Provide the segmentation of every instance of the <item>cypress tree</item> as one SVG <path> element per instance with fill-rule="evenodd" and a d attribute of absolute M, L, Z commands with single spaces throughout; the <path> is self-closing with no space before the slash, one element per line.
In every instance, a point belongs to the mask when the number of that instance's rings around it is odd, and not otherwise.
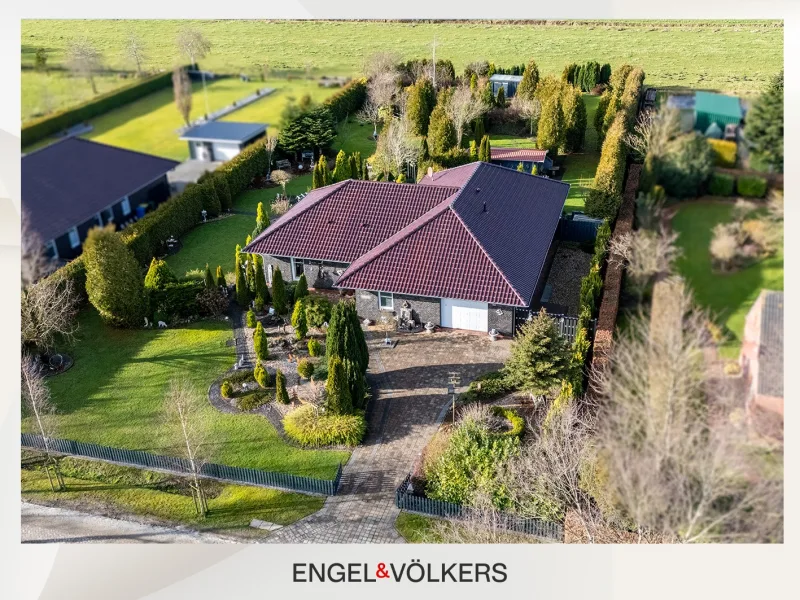
<path fill-rule="evenodd" d="M 259 361 L 265 361 L 269 359 L 268 337 L 260 321 L 256 325 L 253 335 L 254 348 L 256 356 Z"/>
<path fill-rule="evenodd" d="M 445 112 L 445 106 L 448 100 L 449 96 L 446 92 L 441 92 L 437 103 L 431 114 L 428 130 L 428 145 L 431 156 L 439 156 L 446 153 L 456 145 L 457 138 L 455 128 L 452 122 Z"/>
<path fill-rule="evenodd" d="M 564 129 L 564 119 L 559 95 L 557 91 L 542 99 L 541 115 L 539 121 L 539 126 L 537 132 L 537 144 L 539 148 L 545 149 L 549 152 L 551 157 L 555 157 L 562 144 Z"/>
<path fill-rule="evenodd" d="M 477 145 L 479 145 L 485 134 L 485 126 L 484 122 L 483 117 L 479 117 L 475 120 L 474 129 L 474 139 Z"/>
<path fill-rule="evenodd" d="M 222 211 L 229 211 L 232 207 L 232 197 L 228 181 L 222 173 L 219 173 L 211 177 L 211 179 L 217 192 Z"/>
<path fill-rule="evenodd" d="M 587 122 L 587 114 L 585 104 L 582 93 L 575 87 L 571 86 L 565 86 L 562 101 L 562 105 L 564 121 L 564 132 L 562 150 L 566 153 L 578 152 L 583 149 Z"/>
<path fill-rule="evenodd" d="M 431 80 L 425 77 L 407 88 L 407 93 L 406 114 L 412 129 L 412 132 L 416 135 L 427 135 L 432 111 L 436 103 L 436 95 Z"/>
<path fill-rule="evenodd" d="M 151 262 L 144 280 L 144 287 L 146 290 L 159 289 L 163 288 L 168 283 L 174 283 L 178 280 L 165 261 L 154 257 Z"/>
<path fill-rule="evenodd" d="M 473 92 L 477 91 L 478 85 L 478 78 L 476 74 L 474 73 L 473 72 L 470 78 L 470 88 Z"/>
<path fill-rule="evenodd" d="M 213 289 L 216 287 L 216 283 L 215 279 L 212 274 L 207 262 L 205 269 L 205 274 L 204 279 L 205 287 L 209 289 Z"/>
<path fill-rule="evenodd" d="M 247 256 L 246 271 L 246 279 L 248 294 L 250 298 L 254 297 L 256 290 L 256 278 L 255 261 L 252 255 L 244 255 Z"/>
<path fill-rule="evenodd" d="M 429 160 L 430 158 L 429 148 L 428 146 L 427 137 L 423 137 L 421 142 L 421 146 L 420 155 L 422 161 Z"/>
<path fill-rule="evenodd" d="M 308 331 L 304 298 L 296 298 L 294 307 L 291 318 L 291 324 L 294 330 L 295 339 L 299 340 L 303 339 L 306 335 Z"/>
<path fill-rule="evenodd" d="M 248 288 L 244 270 L 241 261 L 241 253 L 237 253 L 235 263 L 235 288 L 236 300 L 241 308 L 246 308 L 249 304 L 250 301 Z"/>
<path fill-rule="evenodd" d="M 469 145 L 469 153 L 470 161 L 474 162 L 478 160 L 478 148 L 476 144 L 475 140 L 470 140 Z"/>
<path fill-rule="evenodd" d="M 342 361 L 337 355 L 329 360 L 328 369 L 328 378 L 326 384 L 326 391 L 327 395 L 326 404 L 326 413 L 337 415 L 349 414 L 353 411 L 352 400 L 349 390 L 345 367 Z"/>
<path fill-rule="evenodd" d="M 276 401 L 282 404 L 289 404 L 290 400 L 286 387 L 286 380 L 285 376 L 281 370 L 277 368 L 275 377 L 276 395 Z"/>
<path fill-rule="evenodd" d="M 216 283 L 217 287 L 224 288 L 228 287 L 227 285 L 222 268 L 219 265 L 216 270 Z"/>
<path fill-rule="evenodd" d="M 285 285 L 283 279 L 280 269 L 275 269 L 272 276 L 272 296 L 273 306 L 277 314 L 281 315 L 285 314 L 287 310 Z"/>
<path fill-rule="evenodd" d="M 340 150 L 336 156 L 335 165 L 331 178 L 331 183 L 343 181 L 349 178 L 351 173 L 350 167 L 345 150 Z"/>
<path fill-rule="evenodd" d="M 358 159 L 359 153 L 354 151 L 350 156 L 348 160 L 349 168 L 350 173 L 349 178 L 356 180 L 360 179 L 359 158 Z"/>
<path fill-rule="evenodd" d="M 267 284 L 263 267 L 263 260 L 259 255 L 254 255 L 256 258 L 256 271 L 255 275 L 256 283 L 255 295 L 257 299 L 260 299 L 261 304 L 265 305 L 271 300 Z"/>
<path fill-rule="evenodd" d="M 534 99 L 536 91 L 540 78 L 538 66 L 534 60 L 530 60 L 525 69 L 522 78 L 516 91 L 516 94 L 527 99 Z"/>
<path fill-rule="evenodd" d="M 350 394 L 353 407 L 359 409 L 364 408 L 366 397 L 366 382 L 364 374 L 360 371 L 357 365 L 352 361 L 344 358 L 343 362 L 348 383 L 348 387 Z"/>
<path fill-rule="evenodd" d="M 612 72 L 610 64 L 606 63 L 602 65 L 600 70 L 599 83 L 606 84 L 608 83 Z"/>
<path fill-rule="evenodd" d="M 344 301 L 336 304 L 332 310 L 326 340 L 326 351 L 329 359 L 335 356 L 344 359 L 353 360 L 362 373 L 366 372 L 369 362 L 369 354 L 361 325 L 353 302 Z"/>
<path fill-rule="evenodd" d="M 270 225 L 269 217 L 267 212 L 264 208 L 263 202 L 259 202 L 257 206 L 256 225 L 251 235 L 251 238 L 254 239 Z"/>
<path fill-rule="evenodd" d="M 324 155 L 321 155 L 315 167 L 312 179 L 312 188 L 315 189 L 328 185 L 331 181 L 331 176 L 327 164 L 327 160 Z"/>
<path fill-rule="evenodd" d="M 784 171 L 784 75 L 782 71 L 772 78 L 763 94 L 757 99 L 748 114 L 745 132 L 748 140 L 752 145 L 752 152 L 779 173 Z"/>
<path fill-rule="evenodd" d="M 491 162 L 491 154 L 490 139 L 488 135 L 484 135 L 481 141 L 480 146 L 478 152 L 478 160 L 484 162 Z"/>
<path fill-rule="evenodd" d="M 86 289 L 89 300 L 105 322 L 113 325 L 129 327 L 143 326 L 147 303 L 140 268 L 133 253 L 115 232 L 112 224 L 103 228 L 96 227 L 90 230 L 83 247 L 83 257 L 86 273 Z"/>
<path fill-rule="evenodd" d="M 305 273 L 303 273 L 298 280 L 295 286 L 294 293 L 294 300 L 296 301 L 309 295 L 307 281 Z"/>
<path fill-rule="evenodd" d="M 497 107 L 504 108 L 506 103 L 504 87 L 500 85 L 496 96 L 495 103 Z"/>

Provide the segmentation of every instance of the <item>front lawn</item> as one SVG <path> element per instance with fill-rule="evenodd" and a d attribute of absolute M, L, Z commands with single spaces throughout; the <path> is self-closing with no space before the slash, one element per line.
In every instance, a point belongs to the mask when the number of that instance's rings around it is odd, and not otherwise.
<path fill-rule="evenodd" d="M 159 454 L 180 455 L 180 437 L 165 418 L 164 395 L 170 380 L 177 376 L 187 377 L 196 387 L 198 396 L 198 418 L 206 436 L 208 460 L 222 464 L 286 472 L 298 475 L 332 479 L 339 463 L 348 461 L 349 452 L 302 450 L 288 445 L 264 417 L 253 414 L 223 414 L 211 407 L 206 396 L 210 384 L 235 362 L 235 350 L 226 343 L 232 339 L 232 328 L 228 321 L 205 321 L 171 329 L 127 330 L 104 327 L 93 308 L 81 312 L 79 340 L 70 352 L 76 362 L 70 370 L 49 380 L 56 409 L 57 437 L 145 451 Z M 33 431 L 33 423 L 25 418 L 22 431 Z"/>
<path fill-rule="evenodd" d="M 677 242 L 683 251 L 683 257 L 676 263 L 680 273 L 689 283 L 699 304 L 709 309 L 728 330 L 731 337 L 721 348 L 721 355 L 726 358 L 736 358 L 741 347 L 745 317 L 762 289 L 783 290 L 784 282 L 783 252 L 736 272 L 728 274 L 713 273 L 709 248 L 713 228 L 716 224 L 731 221 L 732 203 L 709 200 L 705 202 L 691 202 L 680 206 L 672 220 L 672 227 L 679 235 Z"/>

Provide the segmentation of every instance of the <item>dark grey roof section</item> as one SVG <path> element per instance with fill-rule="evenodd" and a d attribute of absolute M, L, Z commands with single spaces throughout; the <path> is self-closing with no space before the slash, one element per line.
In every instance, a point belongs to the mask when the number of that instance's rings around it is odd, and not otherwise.
<path fill-rule="evenodd" d="M 263 133 L 267 129 L 267 124 L 243 122 L 213 121 L 193 127 L 183 133 L 180 140 L 205 141 L 224 141 L 242 143 L 247 142 Z"/>
<path fill-rule="evenodd" d="M 532 300 L 570 188 L 569 184 L 549 178 L 535 176 L 490 163 L 480 162 L 453 201 L 452 208 L 517 293 L 529 304 Z"/>
<path fill-rule="evenodd" d="M 44 242 L 57 238 L 73 227 L 83 223 L 99 212 L 162 176 L 180 163 L 174 161 L 78 138 L 71 137 L 26 155 L 22 159 L 22 205 L 29 213 L 33 229 L 38 232 Z"/>
<path fill-rule="evenodd" d="M 783 380 L 784 376 L 784 295 L 782 291 L 766 291 L 761 316 L 761 342 L 759 352 L 758 394 L 783 398 L 784 394 Z"/>

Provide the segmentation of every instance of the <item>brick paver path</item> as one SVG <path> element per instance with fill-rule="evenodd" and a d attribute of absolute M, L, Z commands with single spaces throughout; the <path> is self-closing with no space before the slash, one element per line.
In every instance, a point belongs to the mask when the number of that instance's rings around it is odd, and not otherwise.
<path fill-rule="evenodd" d="M 449 331 L 445 332 L 396 335 L 400 343 L 394 348 L 381 347 L 382 334 L 369 334 L 370 364 L 368 375 L 375 396 L 368 413 L 369 432 L 364 444 L 355 449 L 345 469 L 339 495 L 328 498 L 322 510 L 274 533 L 266 540 L 273 543 L 390 543 L 403 541 L 394 528 L 394 521 L 399 511 L 394 505 L 394 491 L 411 469 L 426 444 L 435 432 L 448 406 L 446 391 L 450 371 L 459 372 L 462 389 L 479 374 L 499 368 L 509 352 L 510 340 L 489 341 L 488 335 Z"/>

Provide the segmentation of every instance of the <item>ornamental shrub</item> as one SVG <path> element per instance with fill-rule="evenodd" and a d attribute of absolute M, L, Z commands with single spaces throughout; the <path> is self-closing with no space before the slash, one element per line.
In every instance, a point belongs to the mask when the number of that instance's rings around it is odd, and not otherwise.
<path fill-rule="evenodd" d="M 309 295 L 308 288 L 307 280 L 304 272 L 297 281 L 294 290 L 293 294 L 293 298 L 295 302 Z"/>
<path fill-rule="evenodd" d="M 513 386 L 508 383 L 502 371 L 492 371 L 476 377 L 470 384 L 467 391 L 460 396 L 461 400 L 466 402 L 483 401 L 490 401 L 514 390 Z"/>
<path fill-rule="evenodd" d="M 227 288 L 227 285 L 223 271 L 221 266 L 217 266 L 216 271 L 215 280 L 216 278 L 216 285 L 220 288 Z"/>
<path fill-rule="evenodd" d="M 233 394 L 233 389 L 232 384 L 226 380 L 222 382 L 220 390 L 222 397 L 230 399 Z"/>
<path fill-rule="evenodd" d="M 722 140 L 710 138 L 706 138 L 713 152 L 714 164 L 721 167 L 732 168 L 736 166 L 737 152 L 737 145 L 735 141 Z"/>
<path fill-rule="evenodd" d="M 277 368 L 275 377 L 276 399 L 279 403 L 284 404 L 290 404 L 290 399 L 286 387 L 286 380 L 285 376 L 281 370 Z"/>
<path fill-rule="evenodd" d="M 765 178 L 759 176 L 741 175 L 737 181 L 737 193 L 746 197 L 763 198 L 766 194 L 768 186 L 767 181 Z"/>
<path fill-rule="evenodd" d="M 268 337 L 261 323 L 257 322 L 253 336 L 254 348 L 257 359 L 267 361 L 269 358 Z"/>
<path fill-rule="evenodd" d="M 276 313 L 280 315 L 286 314 L 287 310 L 285 285 L 283 279 L 280 269 L 275 269 L 272 276 L 272 302 Z"/>
<path fill-rule="evenodd" d="M 352 399 L 349 388 L 346 369 L 342 360 L 337 355 L 329 359 L 328 366 L 328 376 L 326 384 L 326 412 L 332 414 L 350 414 L 353 410 Z"/>
<path fill-rule="evenodd" d="M 407 95 L 406 110 L 406 114 L 414 134 L 423 136 L 427 135 L 431 114 L 436 103 L 436 94 L 430 78 L 424 77 L 406 88 Z"/>
<path fill-rule="evenodd" d="M 310 295 L 305 297 L 304 301 L 306 316 L 307 327 L 319 329 L 323 326 L 323 324 L 330 321 L 331 317 L 332 304 L 325 296 L 319 295 Z"/>
<path fill-rule="evenodd" d="M 256 264 L 254 277 L 255 281 L 255 298 L 257 305 L 260 304 L 260 308 L 257 310 L 262 310 L 264 305 L 266 305 L 271 299 L 263 267 L 263 258 L 259 255 L 254 255 Z"/>
<path fill-rule="evenodd" d="M 695 132 L 680 136 L 669 143 L 668 150 L 659 169 L 659 184 L 663 186 L 668 195 L 678 198 L 685 198 L 698 196 L 713 171 L 713 153 L 705 137 Z"/>
<path fill-rule="evenodd" d="M 178 280 L 164 259 L 158 259 L 154 257 L 151 262 L 144 280 L 144 287 L 148 290 L 161 288 L 168 283 L 173 283 Z"/>
<path fill-rule="evenodd" d="M 442 91 L 439 95 L 438 101 L 431 114 L 428 129 L 427 140 L 429 151 L 432 156 L 437 156 L 445 153 L 456 145 L 457 138 L 455 128 L 452 122 L 447 115 L 445 109 L 445 105 L 449 97 L 447 92 Z"/>
<path fill-rule="evenodd" d="M 261 388 L 265 388 L 269 387 L 270 381 L 269 375 L 267 371 L 264 367 L 259 361 L 255 368 L 253 373 L 255 380 Z"/>
<path fill-rule="evenodd" d="M 322 346 L 318 340 L 311 338 L 308 342 L 307 346 L 310 357 L 319 357 L 322 353 Z"/>
<path fill-rule="evenodd" d="M 211 271 L 209 266 L 207 262 L 204 273 L 204 283 L 206 288 L 211 289 L 216 288 L 216 281 L 214 277 L 211 272 Z"/>
<path fill-rule="evenodd" d="M 250 296 L 245 274 L 241 260 L 241 253 L 237 251 L 235 262 L 235 294 L 237 302 L 241 308 L 245 308 L 249 306 Z"/>
<path fill-rule="evenodd" d="M 246 411 L 251 411 L 262 406 L 270 401 L 269 393 L 265 390 L 257 390 L 244 394 L 236 399 L 236 405 L 239 410 Z"/>
<path fill-rule="evenodd" d="M 307 359 L 302 359 L 298 361 L 297 367 L 297 371 L 299 375 L 305 379 L 310 379 L 314 372 L 314 364 Z"/>
<path fill-rule="evenodd" d="M 354 301 L 340 301 L 333 307 L 326 338 L 326 350 L 329 363 L 332 357 L 337 357 L 343 360 L 352 360 L 358 367 L 361 373 L 366 373 L 369 362 L 369 354 L 364 335 L 356 310 Z"/>
<path fill-rule="evenodd" d="M 360 443 L 366 432 L 366 422 L 363 414 L 334 415 L 322 414 L 312 405 L 304 405 L 289 413 L 283 420 L 284 430 L 288 437 L 303 446 L 316 447 L 334 445 L 356 446 Z"/>
<path fill-rule="evenodd" d="M 748 140 L 752 145 L 752 156 L 781 174 L 784 170 L 784 72 L 782 70 L 772 78 L 763 94 L 757 99 L 748 113 L 745 133 Z"/>
<path fill-rule="evenodd" d="M 168 283 L 160 289 L 150 291 L 150 311 L 158 312 L 170 318 L 179 317 L 189 317 L 197 315 L 200 309 L 197 303 L 198 295 L 207 289 L 201 280 L 187 280 L 182 282 Z"/>
<path fill-rule="evenodd" d="M 502 435 L 521 438 L 524 432 L 525 426 L 524 418 L 520 415 L 515 410 L 506 408 L 501 406 L 493 406 L 491 410 L 493 415 L 503 418 L 508 420 L 511 426 L 509 430 L 502 433 Z"/>
<path fill-rule="evenodd" d="M 255 328 L 257 324 L 257 320 L 254 312 L 251 308 L 246 314 L 246 323 L 247 327 L 251 328 Z"/>
<path fill-rule="evenodd" d="M 585 201 L 585 211 L 587 215 L 596 218 L 601 218 L 611 220 L 615 219 L 621 203 L 621 195 L 612 193 L 606 191 L 592 188 L 589 191 Z"/>
<path fill-rule="evenodd" d="M 306 318 L 305 305 L 305 300 L 302 298 L 295 303 L 291 318 L 291 323 L 294 330 L 295 339 L 301 340 L 307 335 L 308 329 Z"/>
<path fill-rule="evenodd" d="M 733 194 L 735 185 L 735 179 L 732 175 L 724 174 L 726 173 L 713 172 L 709 181 L 708 188 L 709 194 L 716 196 L 730 196 Z"/>
<path fill-rule="evenodd" d="M 197 308 L 201 316 L 219 316 L 226 312 L 229 306 L 229 300 L 226 294 L 217 288 L 210 289 L 204 288 L 198 292 L 196 299 Z"/>

